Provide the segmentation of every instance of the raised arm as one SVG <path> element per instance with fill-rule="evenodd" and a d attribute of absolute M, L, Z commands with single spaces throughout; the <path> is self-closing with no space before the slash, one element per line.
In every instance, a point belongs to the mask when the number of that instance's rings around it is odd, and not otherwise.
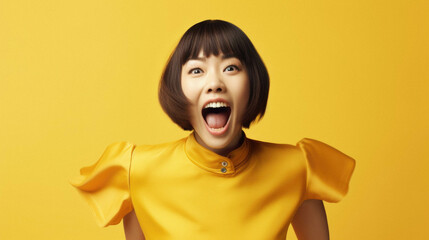
<path fill-rule="evenodd" d="M 325 211 L 323 201 L 319 200 L 310 199 L 304 201 L 299 208 L 294 217 L 292 221 L 292 225 L 296 234 L 297 238 L 300 240 L 329 240 L 329 232 L 327 220 Z"/>
<path fill-rule="evenodd" d="M 134 210 L 133 210 L 124 217 L 123 220 L 124 229 L 126 240 L 145 240 L 144 234 L 143 233 Z"/>

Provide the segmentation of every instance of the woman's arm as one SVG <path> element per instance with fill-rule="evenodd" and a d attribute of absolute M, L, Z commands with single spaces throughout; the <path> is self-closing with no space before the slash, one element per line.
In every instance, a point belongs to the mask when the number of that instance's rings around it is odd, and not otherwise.
<path fill-rule="evenodd" d="M 124 217 L 123 220 L 124 229 L 126 240 L 145 240 L 144 234 L 143 233 L 134 210 L 133 210 Z"/>
<path fill-rule="evenodd" d="M 297 238 L 300 240 L 329 240 L 329 232 L 326 215 L 323 203 L 323 201 L 319 200 L 310 199 L 303 202 L 296 213 L 292 221 L 292 225 L 296 234 Z"/>

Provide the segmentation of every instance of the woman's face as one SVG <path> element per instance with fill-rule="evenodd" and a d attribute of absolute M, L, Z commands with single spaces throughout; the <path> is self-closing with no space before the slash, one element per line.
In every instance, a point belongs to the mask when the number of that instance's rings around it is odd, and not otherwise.
<path fill-rule="evenodd" d="M 240 145 L 242 122 L 243 116 L 248 103 L 250 90 L 248 76 L 244 65 L 235 57 L 226 56 L 221 53 L 217 56 L 211 55 L 206 58 L 201 50 L 197 59 L 191 59 L 182 66 L 181 79 L 182 90 L 190 103 L 189 109 L 190 121 L 195 131 L 196 140 L 203 146 L 221 155 L 225 155 L 236 148 Z"/>

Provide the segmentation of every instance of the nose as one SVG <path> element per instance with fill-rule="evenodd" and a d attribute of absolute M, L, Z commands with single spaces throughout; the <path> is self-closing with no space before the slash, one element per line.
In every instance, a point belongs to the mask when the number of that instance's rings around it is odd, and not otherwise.
<path fill-rule="evenodd" d="M 226 88 L 221 77 L 217 74 L 213 74 L 209 76 L 208 77 L 208 81 L 206 91 L 208 93 L 221 93 L 226 91 Z"/>

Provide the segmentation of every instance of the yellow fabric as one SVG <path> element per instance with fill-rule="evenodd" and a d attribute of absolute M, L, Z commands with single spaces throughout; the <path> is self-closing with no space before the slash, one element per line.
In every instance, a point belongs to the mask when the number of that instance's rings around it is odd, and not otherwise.
<path fill-rule="evenodd" d="M 80 193 L 89 204 L 93 210 L 98 225 L 103 226 L 118 224 L 126 214 L 133 210 L 129 190 L 129 171 L 131 156 L 134 146 L 133 144 L 122 142 L 109 145 L 99 160 L 91 166 L 80 169 L 80 175 L 70 180 L 70 183 L 77 188 Z"/>
<path fill-rule="evenodd" d="M 344 197 L 348 190 L 348 184 L 355 166 L 355 161 L 348 156 L 326 144 L 316 140 L 304 138 L 297 144 L 303 152 L 307 161 L 307 189 L 305 199 L 319 199 L 331 202 L 338 202 Z"/>
<path fill-rule="evenodd" d="M 111 153 L 102 157 L 105 161 L 99 161 L 96 165 L 100 169 L 106 169 L 113 166 L 118 167 L 121 171 L 106 171 L 104 176 L 94 171 L 84 171 L 85 184 L 74 184 L 88 195 L 97 195 L 93 188 L 100 190 L 112 188 L 116 190 L 103 190 L 109 193 L 102 196 L 87 198 L 96 212 L 110 212 L 114 220 L 105 219 L 102 223 L 113 224 L 117 223 L 132 209 L 127 205 L 131 196 L 133 206 L 146 239 L 150 240 L 177 239 L 285 239 L 288 227 L 296 210 L 305 199 L 314 198 L 332 202 L 339 201 L 346 193 L 355 162 L 352 158 L 321 142 L 310 139 L 302 139 L 296 146 L 285 144 L 277 144 L 262 142 L 245 138 L 242 146 L 232 152 L 226 158 L 206 149 L 197 143 L 193 134 L 188 137 L 171 143 L 149 146 L 134 146 L 128 143 L 123 143 L 113 151 L 108 148 Z M 130 170 L 128 175 L 123 173 L 128 166 Z M 126 191 L 126 183 L 129 179 L 129 192 Z M 112 201 L 115 197 L 126 201 Z M 89 189 L 84 185 L 92 185 Z"/>

